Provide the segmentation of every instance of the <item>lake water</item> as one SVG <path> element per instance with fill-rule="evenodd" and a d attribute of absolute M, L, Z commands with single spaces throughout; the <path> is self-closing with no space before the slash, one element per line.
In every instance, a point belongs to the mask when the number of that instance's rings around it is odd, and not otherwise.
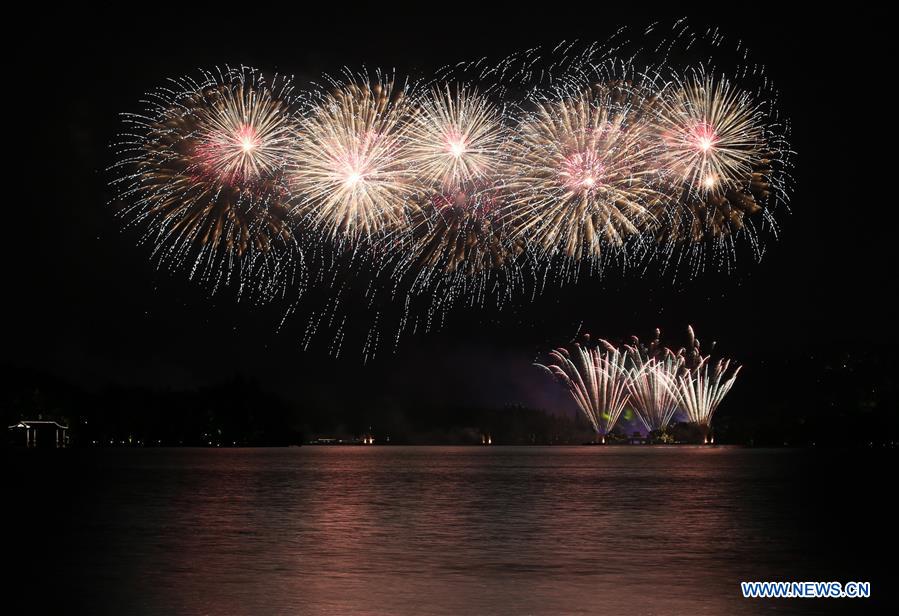
<path fill-rule="evenodd" d="M 304 447 L 283 449 L 130 449 L 9 452 L 6 557 L 21 577 L 14 596 L 34 613 L 149 614 L 646 614 L 777 614 L 860 613 L 882 608 L 896 596 L 887 575 L 895 524 L 893 453 L 670 447 Z M 740 580 L 872 581 L 872 600 L 751 600 L 741 598 Z"/>

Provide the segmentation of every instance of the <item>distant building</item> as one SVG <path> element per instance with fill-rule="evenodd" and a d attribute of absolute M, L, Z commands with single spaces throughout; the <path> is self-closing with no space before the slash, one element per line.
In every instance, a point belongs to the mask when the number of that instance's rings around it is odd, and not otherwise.
<path fill-rule="evenodd" d="M 638 431 L 634 431 L 628 439 L 628 444 L 635 445 L 642 445 L 647 444 L 648 438 Z"/>
<path fill-rule="evenodd" d="M 330 446 L 345 445 L 372 445 L 376 442 L 374 436 L 370 433 L 366 433 L 359 437 L 339 437 L 321 436 L 315 437 L 306 442 L 310 445 L 326 445 Z"/>
<path fill-rule="evenodd" d="M 8 434 L 10 445 L 28 448 L 62 448 L 68 446 L 68 426 L 61 425 L 55 421 L 45 420 L 22 420 L 16 424 L 8 427 Z"/>
<path fill-rule="evenodd" d="M 345 440 L 341 439 L 329 437 L 317 437 L 310 440 L 307 444 L 314 445 L 340 445 L 345 444 Z"/>

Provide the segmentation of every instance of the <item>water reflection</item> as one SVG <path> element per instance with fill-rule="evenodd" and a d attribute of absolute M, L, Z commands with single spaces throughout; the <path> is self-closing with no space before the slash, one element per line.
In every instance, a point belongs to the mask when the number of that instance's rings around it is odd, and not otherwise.
<path fill-rule="evenodd" d="M 846 604 L 750 602 L 740 598 L 739 580 L 818 579 L 821 574 L 843 573 L 827 579 L 846 579 L 854 571 L 835 571 L 842 559 L 829 561 L 809 548 L 796 484 L 806 477 L 800 454 L 716 448 L 303 448 L 280 450 L 157 450 L 81 452 L 72 481 L 81 482 L 79 504 L 68 515 L 67 542 L 53 565 L 75 604 L 95 613 L 261 614 L 344 613 L 425 614 L 567 614 L 590 613 L 663 614 L 743 614 L 777 608 L 777 613 L 811 613 L 848 608 Z"/>

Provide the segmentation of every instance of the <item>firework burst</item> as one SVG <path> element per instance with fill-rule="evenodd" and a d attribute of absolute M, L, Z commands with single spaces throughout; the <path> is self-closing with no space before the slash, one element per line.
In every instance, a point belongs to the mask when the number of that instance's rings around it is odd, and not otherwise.
<path fill-rule="evenodd" d="M 414 112 L 402 89 L 389 82 L 379 82 L 372 85 L 353 82 L 339 86 L 324 96 L 309 115 L 300 124 L 296 148 L 291 162 L 290 185 L 295 194 L 294 211 L 334 239 L 351 239 L 368 238 L 406 223 L 410 196 L 415 191 L 414 176 L 410 171 L 410 153 L 408 145 L 408 116 Z"/>
<path fill-rule="evenodd" d="M 647 122 L 636 121 L 635 109 L 616 103 L 609 88 L 596 88 L 587 93 L 558 101 L 538 103 L 536 110 L 521 122 L 510 173 L 516 189 L 508 208 L 510 221 L 517 234 L 525 236 L 543 253 L 550 254 L 560 252 L 570 258 L 597 257 L 608 247 L 622 247 L 629 238 L 638 235 L 651 220 L 651 208 L 662 197 L 656 187 L 658 169 L 653 163 L 653 147 Z"/>
<path fill-rule="evenodd" d="M 746 219 L 762 210 L 771 192 L 772 160 L 779 155 L 767 133 L 768 122 L 764 108 L 751 94 L 738 88 L 726 79 L 694 71 L 685 79 L 679 79 L 665 88 L 658 101 L 657 128 L 662 144 L 661 164 L 670 186 L 673 203 L 669 210 L 668 240 L 700 242 L 706 237 L 718 238 L 732 234 L 744 228 Z"/>
<path fill-rule="evenodd" d="M 435 89 L 418 101 L 418 112 L 413 119 L 409 135 L 409 147 L 413 170 L 417 179 L 426 189 L 435 188 L 442 192 L 456 191 L 475 182 L 496 181 L 505 159 L 504 146 L 508 139 L 503 112 L 475 92 L 460 86 L 454 92 L 447 86 L 443 90 Z"/>
<path fill-rule="evenodd" d="M 148 111 L 124 116 L 128 127 L 119 144 L 122 160 L 113 167 L 120 199 L 124 204 L 121 213 L 130 224 L 142 226 L 159 262 L 173 268 L 187 268 L 192 275 L 212 284 L 213 289 L 237 277 L 243 290 L 248 284 L 262 291 L 261 297 L 283 292 L 287 280 L 292 280 L 301 261 L 286 204 L 288 194 L 282 180 L 293 137 L 295 118 L 290 85 L 278 78 L 268 82 L 256 70 L 241 68 L 202 73 L 199 78 L 181 78 L 148 94 Z"/>
<path fill-rule="evenodd" d="M 676 81 L 659 100 L 658 129 L 665 144 L 663 159 L 667 172 L 688 191 L 704 195 L 721 193 L 733 188 L 742 188 L 751 176 L 754 169 L 765 156 L 764 113 L 750 94 L 734 87 L 728 80 L 698 73 L 683 80 Z"/>
<path fill-rule="evenodd" d="M 266 80 L 253 69 L 218 70 L 178 80 L 150 93 L 146 112 L 125 117 L 130 127 L 119 143 L 120 162 L 113 165 L 122 213 L 128 224 L 142 228 L 156 260 L 216 287 L 233 282 L 266 298 L 283 297 L 288 287 L 304 292 L 317 285 L 324 303 L 311 309 L 309 332 L 335 324 L 340 334 L 327 338 L 333 348 L 359 327 L 347 325 L 343 304 L 375 315 L 365 338 L 366 355 L 382 340 L 400 340 L 378 331 L 396 320 L 398 332 L 428 331 L 443 324 L 451 307 L 483 305 L 487 299 L 535 298 L 554 280 L 565 284 L 614 262 L 623 272 L 689 260 L 695 273 L 709 260 L 730 269 L 737 240 L 748 239 L 759 259 L 764 252 L 761 231 L 776 230 L 773 211 L 789 199 L 789 123 L 778 120 L 775 94 L 762 68 L 749 63 L 742 47 L 728 71 L 734 82 L 701 67 L 720 58 L 722 37 L 715 30 L 698 37 L 679 21 L 668 32 L 651 26 L 637 38 L 619 32 L 606 45 L 565 43 L 550 50 L 528 49 L 493 64 L 482 60 L 448 66 L 430 80 L 400 84 L 382 76 L 324 80 L 329 85 L 296 97 L 286 80 Z M 662 425 L 670 407 L 654 398 L 671 367 L 654 355 L 631 367 L 631 397 L 646 425 Z M 704 62 L 676 76 L 668 59 L 683 56 Z M 694 348 L 672 359 L 695 371 L 701 354 Z M 695 50 L 704 38 L 712 47 L 687 55 L 674 52 L 682 47 Z"/>

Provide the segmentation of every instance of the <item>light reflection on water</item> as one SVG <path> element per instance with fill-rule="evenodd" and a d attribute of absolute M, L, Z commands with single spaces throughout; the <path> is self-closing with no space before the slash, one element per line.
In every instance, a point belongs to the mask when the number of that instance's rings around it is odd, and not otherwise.
<path fill-rule="evenodd" d="M 803 484 L 820 462 L 810 453 L 716 448 L 585 447 L 581 448 L 305 447 L 292 449 L 172 450 L 122 450 L 71 452 L 69 488 L 79 493 L 64 522 L 66 538 L 55 550 L 53 569 L 75 605 L 91 613 L 206 614 L 574 614 L 578 613 L 671 614 L 818 613 L 850 608 L 845 602 L 748 601 L 739 594 L 739 580 L 864 579 L 847 564 L 846 554 L 816 549 L 818 533 L 830 531 L 828 511 L 812 510 Z"/>

